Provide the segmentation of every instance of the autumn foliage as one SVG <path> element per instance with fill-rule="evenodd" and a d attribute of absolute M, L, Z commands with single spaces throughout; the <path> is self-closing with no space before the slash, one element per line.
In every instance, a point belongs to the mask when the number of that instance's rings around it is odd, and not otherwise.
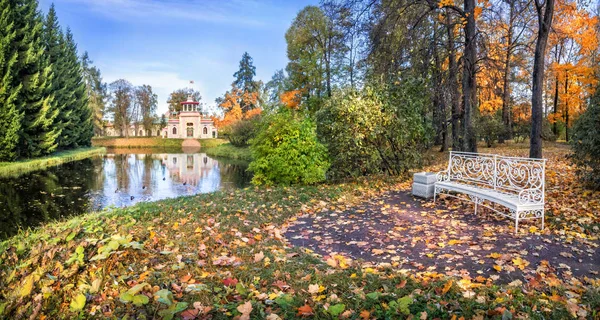
<path fill-rule="evenodd" d="M 260 108 L 250 108 L 251 105 L 256 105 L 258 102 L 258 92 L 245 92 L 233 85 L 231 91 L 226 92 L 218 106 L 224 111 L 224 117 L 221 119 L 215 119 L 216 126 L 220 128 L 229 126 L 243 119 L 248 119 L 254 117 L 262 112 Z"/>
<path fill-rule="evenodd" d="M 301 102 L 302 96 L 302 90 L 290 90 L 292 91 L 287 91 L 281 94 L 280 98 L 281 100 L 282 105 L 283 105 L 288 108 L 293 110 L 297 110 L 299 107 Z"/>

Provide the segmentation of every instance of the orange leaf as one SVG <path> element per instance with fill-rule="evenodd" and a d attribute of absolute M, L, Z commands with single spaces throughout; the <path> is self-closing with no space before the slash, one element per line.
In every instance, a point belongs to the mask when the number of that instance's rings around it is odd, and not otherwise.
<path fill-rule="evenodd" d="M 313 310 L 309 305 L 305 304 L 304 306 L 298 308 L 298 316 L 302 316 L 304 317 L 314 315 Z"/>

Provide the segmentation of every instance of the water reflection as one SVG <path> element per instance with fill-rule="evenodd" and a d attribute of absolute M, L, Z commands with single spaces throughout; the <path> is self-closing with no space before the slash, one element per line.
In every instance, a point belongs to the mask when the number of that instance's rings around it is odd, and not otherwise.
<path fill-rule="evenodd" d="M 100 157 L 73 162 L 12 178 L 0 178 L 0 238 L 5 238 L 16 233 L 19 228 L 35 226 L 48 221 L 110 206 L 127 206 L 143 201 L 152 201 L 184 195 L 213 192 L 222 189 L 238 188 L 247 186 L 251 177 L 246 171 L 247 164 L 242 162 L 233 162 L 212 158 L 203 153 L 186 154 L 182 153 L 154 154 L 111 153 Z"/>

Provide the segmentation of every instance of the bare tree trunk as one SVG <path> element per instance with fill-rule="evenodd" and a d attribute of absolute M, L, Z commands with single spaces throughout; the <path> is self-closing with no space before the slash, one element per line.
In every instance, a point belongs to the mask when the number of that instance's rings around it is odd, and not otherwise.
<path fill-rule="evenodd" d="M 556 119 L 556 117 L 558 113 L 558 103 L 559 91 L 559 87 L 558 89 L 559 83 L 558 76 L 556 76 L 555 85 L 555 90 L 553 100 L 553 111 L 554 117 L 553 132 L 555 136 L 558 136 L 558 125 Z"/>
<path fill-rule="evenodd" d="M 464 10 L 466 17 L 466 24 L 464 28 L 465 36 L 465 44 L 463 62 L 463 80 L 462 78 L 464 115 L 463 122 L 463 132 L 464 136 L 463 143 L 463 150 L 470 152 L 477 152 L 477 140 L 472 123 L 472 118 L 473 110 L 476 106 L 476 91 L 477 87 L 476 80 L 476 56 L 477 52 L 476 41 L 476 24 L 474 14 L 475 4 L 475 0 L 464 0 Z"/>
<path fill-rule="evenodd" d="M 540 0 L 534 0 L 538 19 L 538 33 L 534 57 L 532 92 L 532 114 L 531 118 L 532 122 L 530 140 L 530 158 L 542 158 L 542 121 L 543 119 L 542 96 L 545 61 L 545 54 L 549 32 L 552 22 L 554 7 L 554 0 L 545 0 L 545 3 L 540 3 Z"/>
<path fill-rule="evenodd" d="M 452 118 L 451 116 L 452 134 L 452 149 L 455 151 L 461 151 L 460 126 L 459 121 L 461 117 L 458 88 L 458 79 L 455 46 L 453 28 L 451 22 L 449 9 L 448 8 L 446 13 L 447 43 L 447 48 L 449 56 L 448 85 L 447 85 L 449 90 Z"/>
<path fill-rule="evenodd" d="M 504 67 L 502 101 L 502 118 L 505 132 L 500 137 L 499 142 L 503 143 L 505 139 L 508 140 L 512 139 L 512 121 L 510 105 L 510 86 L 509 82 L 510 66 L 513 42 L 513 21 L 515 13 L 515 5 L 514 1 L 509 1 L 510 10 L 509 17 L 509 23 L 507 35 L 507 48 Z"/>
<path fill-rule="evenodd" d="M 565 139 L 568 143 L 569 141 L 569 111 L 568 98 L 569 78 L 568 74 L 566 74 L 565 77 L 565 98 L 566 96 L 565 103 Z"/>

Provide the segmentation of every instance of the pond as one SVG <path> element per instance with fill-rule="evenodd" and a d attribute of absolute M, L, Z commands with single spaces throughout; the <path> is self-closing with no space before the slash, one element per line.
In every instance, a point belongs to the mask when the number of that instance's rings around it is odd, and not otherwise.
<path fill-rule="evenodd" d="M 204 153 L 134 153 L 130 151 L 108 150 L 107 154 L 87 159 L 76 161 L 10 178 L 0 178 L 0 240 L 16 234 L 20 228 L 34 227 L 46 222 L 112 206 L 118 207 L 129 206 L 139 202 L 145 202 L 180 196 L 212 192 L 225 189 L 242 188 L 248 186 L 251 178 L 245 162 L 211 158 Z"/>

